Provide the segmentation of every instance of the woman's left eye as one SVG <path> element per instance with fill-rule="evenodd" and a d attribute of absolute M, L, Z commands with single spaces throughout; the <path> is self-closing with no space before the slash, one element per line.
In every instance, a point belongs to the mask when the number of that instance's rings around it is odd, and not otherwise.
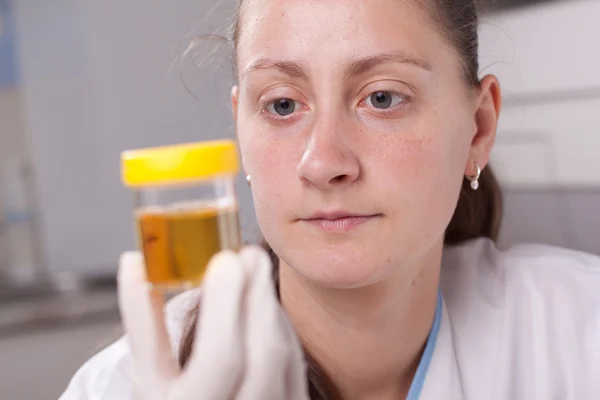
<path fill-rule="evenodd" d="M 378 91 L 373 93 L 366 97 L 364 101 L 367 105 L 375 108 L 381 110 L 385 110 L 391 108 L 400 104 L 407 100 L 407 96 L 401 94 L 396 92 L 388 91 Z"/>

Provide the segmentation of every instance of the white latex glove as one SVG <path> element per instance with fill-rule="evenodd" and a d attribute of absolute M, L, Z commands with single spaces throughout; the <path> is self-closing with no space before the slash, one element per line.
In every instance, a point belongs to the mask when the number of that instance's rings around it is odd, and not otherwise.
<path fill-rule="evenodd" d="M 271 263 L 266 253 L 259 248 L 251 247 L 243 249 L 239 255 L 231 252 L 223 252 L 214 257 L 210 264 L 203 283 L 203 292 L 193 352 L 185 370 L 181 371 L 170 347 L 163 309 L 164 301 L 162 294 L 148 290 L 142 256 L 138 253 L 125 253 L 121 258 L 118 278 L 120 311 L 132 350 L 135 367 L 136 393 L 142 400 L 307 400 L 306 368 L 300 344 L 277 299 L 271 277 Z"/>

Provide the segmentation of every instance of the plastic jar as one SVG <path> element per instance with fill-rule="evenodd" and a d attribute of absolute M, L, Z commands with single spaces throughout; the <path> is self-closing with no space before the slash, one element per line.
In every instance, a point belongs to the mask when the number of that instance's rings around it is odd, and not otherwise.
<path fill-rule="evenodd" d="M 144 256 L 148 282 L 158 290 L 182 290 L 198 285 L 202 279 L 209 261 L 214 254 L 225 249 L 238 249 L 241 244 L 237 200 L 234 188 L 234 179 L 240 168 L 235 141 L 221 140 L 127 151 L 121 155 L 123 185 L 133 190 L 135 197 L 134 217 L 136 225 L 138 245 Z"/>

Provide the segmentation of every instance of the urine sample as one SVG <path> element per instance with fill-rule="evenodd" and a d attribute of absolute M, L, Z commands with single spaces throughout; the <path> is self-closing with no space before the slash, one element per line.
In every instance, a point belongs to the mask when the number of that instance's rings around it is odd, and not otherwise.
<path fill-rule="evenodd" d="M 124 184 L 135 192 L 135 204 L 134 217 L 139 247 L 144 255 L 147 279 L 153 288 L 166 291 L 184 290 L 200 284 L 208 264 L 213 255 L 224 249 L 237 250 L 241 244 L 237 200 L 234 189 L 234 179 L 239 169 L 236 145 L 233 141 L 212 141 L 129 151 L 122 153 L 122 175 Z"/>

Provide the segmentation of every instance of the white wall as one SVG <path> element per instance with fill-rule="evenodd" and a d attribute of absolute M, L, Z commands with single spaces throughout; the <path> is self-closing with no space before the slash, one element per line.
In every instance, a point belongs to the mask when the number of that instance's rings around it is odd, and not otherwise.
<path fill-rule="evenodd" d="M 33 265 L 33 243 L 27 222 L 24 218 L 28 211 L 25 196 L 28 182 L 21 181 L 23 171 L 28 159 L 24 137 L 25 133 L 20 107 L 20 96 L 17 87 L 5 87 L 0 89 L 0 278 L 11 276 L 16 279 L 14 275 L 17 271 L 29 277 L 34 270 Z"/>
<path fill-rule="evenodd" d="M 505 188 L 506 210 L 501 238 L 503 244 L 527 241 L 534 241 L 574 248 L 600 254 L 600 145 L 600 54 L 598 43 L 600 36 L 600 2 L 595 0 L 565 0 L 503 13 L 485 18 L 481 28 L 481 62 L 484 72 L 496 73 L 500 79 L 504 94 L 504 107 L 492 160 Z"/>
<path fill-rule="evenodd" d="M 498 142 L 494 152 L 494 160 L 505 184 L 511 187 L 535 187 L 600 188 L 600 57 L 598 42 L 600 35 L 600 2 L 595 0 L 569 0 L 549 3 L 542 6 L 519 9 L 485 18 L 481 28 L 481 64 L 485 72 L 496 73 L 500 79 L 504 94 L 505 104 L 499 129 Z"/>
<path fill-rule="evenodd" d="M 222 72 L 213 86 L 196 78 L 194 87 L 202 101 L 197 101 L 185 91 L 177 76 L 167 76 L 169 65 L 185 43 L 185 34 L 214 7 L 213 1 L 181 0 L 176 2 L 135 0 L 106 0 L 101 2 L 74 0 L 20 0 L 15 3 L 23 84 L 28 117 L 27 126 L 35 168 L 38 175 L 44 244 L 48 266 L 53 270 L 69 269 L 85 274 L 105 273 L 114 270 L 119 253 L 134 246 L 131 218 L 131 195 L 120 184 L 119 153 L 129 148 L 222 137 L 231 137 L 233 133 L 229 104 L 229 85 Z M 227 2 L 213 14 L 215 23 L 205 28 L 213 30 L 226 20 L 221 16 L 228 14 Z M 249 192 L 241 191 L 244 210 L 250 210 Z M 244 212 L 244 226 L 253 226 L 251 213 Z M 254 232 L 246 228 L 246 235 L 252 237 Z"/>
<path fill-rule="evenodd" d="M 20 103 L 19 92 L 16 87 L 13 88 L 0 88 L 0 160 L 3 160 L 9 156 L 12 155 L 25 153 L 25 144 L 23 139 L 24 131 L 23 122 L 20 114 L 19 101 Z"/>

